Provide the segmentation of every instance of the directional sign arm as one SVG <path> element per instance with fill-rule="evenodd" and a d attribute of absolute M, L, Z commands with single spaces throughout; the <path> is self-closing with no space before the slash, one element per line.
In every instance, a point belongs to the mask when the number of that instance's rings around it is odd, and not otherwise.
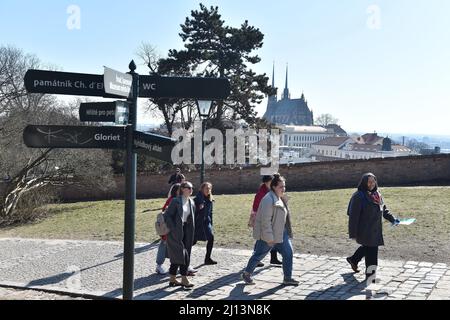
<path fill-rule="evenodd" d="M 177 141 L 171 138 L 159 135 L 154 134 L 150 134 L 138 131 L 134 131 L 134 149 L 137 151 L 145 151 L 145 154 L 156 159 L 170 163 L 172 163 L 172 159 L 171 156 L 172 150 Z"/>
<path fill-rule="evenodd" d="M 29 125 L 24 129 L 23 138 L 25 145 L 31 148 L 89 148 L 112 149 L 123 149 L 125 146 L 124 126 L 105 126 L 101 127 L 81 126 L 73 126 Z"/>
<path fill-rule="evenodd" d="M 139 95 L 140 97 L 155 98 L 180 98 L 193 99 L 216 100 L 222 100 L 228 97 L 231 89 L 229 80 L 225 78 L 213 78 L 191 77 L 172 77 L 156 76 L 140 75 L 140 84 Z"/>
<path fill-rule="evenodd" d="M 24 80 L 26 90 L 30 93 L 40 93 L 68 95 L 93 96 L 112 98 L 121 98 L 128 95 L 129 83 L 129 75 L 116 72 L 106 72 L 108 81 L 108 88 L 104 86 L 105 75 L 73 73 L 31 69 L 26 72 Z M 225 78 L 179 77 L 172 77 L 141 75 L 139 77 L 139 96 L 147 98 L 176 98 L 214 100 L 222 100 L 228 97 L 231 89 L 229 80 Z"/>
<path fill-rule="evenodd" d="M 28 93 L 58 94 L 65 95 L 96 96 L 110 98 L 116 98 L 121 96 L 104 93 L 103 75 L 86 74 L 50 71 L 44 70 L 35 70 L 31 69 L 26 72 L 24 79 L 25 87 Z"/>

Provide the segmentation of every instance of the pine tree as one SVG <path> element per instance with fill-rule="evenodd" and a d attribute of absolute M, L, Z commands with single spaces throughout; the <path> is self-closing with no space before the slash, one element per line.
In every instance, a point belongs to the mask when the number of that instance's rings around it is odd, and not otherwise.
<path fill-rule="evenodd" d="M 231 84 L 231 94 L 227 100 L 216 102 L 209 125 L 223 130 L 225 119 L 234 121 L 242 119 L 251 125 L 256 124 L 258 121 L 255 109 L 256 105 L 261 102 L 265 95 L 274 95 L 274 88 L 268 85 L 269 78 L 264 74 L 257 74 L 248 67 L 261 62 L 261 58 L 252 52 L 262 47 L 264 35 L 260 30 L 252 26 L 246 21 L 238 28 L 227 26 L 222 19 L 217 6 L 208 8 L 200 3 L 200 10 L 191 10 L 191 16 L 186 18 L 185 23 L 181 25 L 182 31 L 179 35 L 184 43 L 184 50 L 170 50 L 167 58 L 159 60 L 159 73 L 164 74 L 189 74 L 193 76 L 214 77 L 224 77 L 229 79 Z"/>

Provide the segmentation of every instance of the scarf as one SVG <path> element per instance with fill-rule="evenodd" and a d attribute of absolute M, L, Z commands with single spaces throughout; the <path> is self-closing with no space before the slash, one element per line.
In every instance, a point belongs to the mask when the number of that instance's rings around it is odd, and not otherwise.
<path fill-rule="evenodd" d="M 381 206 L 383 202 L 383 200 L 380 192 L 378 191 L 372 192 L 368 191 L 368 195 L 370 200 L 376 204 Z"/>

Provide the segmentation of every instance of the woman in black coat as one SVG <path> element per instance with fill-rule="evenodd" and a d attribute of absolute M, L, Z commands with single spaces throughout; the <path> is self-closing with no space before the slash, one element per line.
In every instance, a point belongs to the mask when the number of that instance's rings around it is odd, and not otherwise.
<path fill-rule="evenodd" d="M 182 286 L 186 288 L 190 288 L 194 285 L 188 281 L 187 274 L 190 262 L 191 249 L 193 244 L 195 225 L 195 206 L 193 200 L 189 197 L 192 195 L 193 185 L 189 182 L 183 182 L 180 187 L 181 191 L 180 196 L 173 198 L 164 214 L 165 221 L 170 231 L 167 236 L 167 250 L 171 265 L 169 271 L 170 277 L 169 286 Z M 181 283 L 176 280 L 176 275 L 179 268 L 182 278 Z"/>
<path fill-rule="evenodd" d="M 348 207 L 349 223 L 349 237 L 356 240 L 357 243 L 361 245 L 352 256 L 347 258 L 347 260 L 355 272 L 359 272 L 358 268 L 358 264 L 365 256 L 366 270 L 366 280 L 371 276 L 373 280 L 378 263 L 378 247 L 384 245 L 382 226 L 382 216 L 394 225 L 399 222 L 387 209 L 382 197 L 378 190 L 377 179 L 371 172 L 363 175 L 358 186 L 358 191 L 353 194 Z"/>
<path fill-rule="evenodd" d="M 204 261 L 205 265 L 214 265 L 218 263 L 211 258 L 211 254 L 213 247 L 214 240 L 213 227 L 213 207 L 212 184 L 208 182 L 204 182 L 201 186 L 199 191 L 195 198 L 196 213 L 195 214 L 195 223 L 196 227 L 195 232 L 194 244 L 198 241 L 207 241 L 206 253 Z"/>

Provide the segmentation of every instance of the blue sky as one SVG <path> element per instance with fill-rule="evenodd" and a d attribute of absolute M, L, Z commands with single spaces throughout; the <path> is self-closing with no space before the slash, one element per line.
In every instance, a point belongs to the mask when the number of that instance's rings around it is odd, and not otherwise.
<path fill-rule="evenodd" d="M 292 97 L 300 97 L 303 90 L 315 114 L 330 113 L 339 119 L 342 126 L 348 131 L 438 134 L 450 134 L 448 123 L 450 119 L 450 19 L 450 0 L 325 0 L 307 1 L 224 0 L 202 2 L 208 5 L 218 5 L 223 18 L 228 25 L 239 26 L 245 19 L 265 33 L 264 47 L 258 52 L 263 61 L 253 69 L 271 74 L 273 60 L 276 65 L 275 80 L 281 94 L 283 88 L 285 67 L 289 62 L 289 86 Z M 0 45 L 13 45 L 36 55 L 43 61 L 67 71 L 93 73 L 102 73 L 104 65 L 124 71 L 142 41 L 155 45 L 163 56 L 171 48 L 181 48 L 180 26 L 193 8 L 197 10 L 199 1 L 187 0 L 153 1 L 76 1 L 50 0 L 46 1 L 2 0 L 0 4 Z M 67 10 L 71 4 L 80 7 L 80 29 L 68 30 L 67 23 L 69 16 Z M 375 14 L 367 8 L 375 6 L 380 12 L 373 28 L 367 24 Z M 151 118 L 140 113 L 140 122 L 151 122 Z M 262 114 L 266 106 L 265 101 L 257 110 Z M 137 72 L 146 73 L 146 67 L 140 66 Z"/>

